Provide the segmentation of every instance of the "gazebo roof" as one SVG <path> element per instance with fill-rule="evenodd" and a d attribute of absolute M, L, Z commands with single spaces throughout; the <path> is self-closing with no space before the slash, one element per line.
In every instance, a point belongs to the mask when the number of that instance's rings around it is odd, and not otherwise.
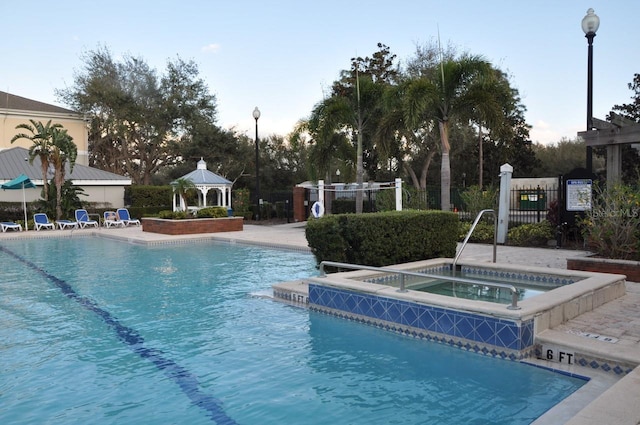
<path fill-rule="evenodd" d="M 192 181 L 195 185 L 212 186 L 223 186 L 232 185 L 232 182 L 208 170 L 207 171 L 206 163 L 202 158 L 197 164 L 197 169 L 181 177 L 181 178 Z"/>

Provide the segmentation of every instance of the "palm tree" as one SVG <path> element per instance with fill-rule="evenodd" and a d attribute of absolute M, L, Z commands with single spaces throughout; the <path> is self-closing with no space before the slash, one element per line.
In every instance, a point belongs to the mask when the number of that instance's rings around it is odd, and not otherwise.
<path fill-rule="evenodd" d="M 185 196 L 187 192 L 196 188 L 195 184 L 190 180 L 183 178 L 179 178 L 171 183 L 174 193 L 178 194 L 180 198 L 180 210 L 186 211 L 188 207 Z"/>
<path fill-rule="evenodd" d="M 15 135 L 11 140 L 12 143 L 19 139 L 23 138 L 31 140 L 33 144 L 29 149 L 29 163 L 33 164 L 34 158 L 39 157 L 41 164 L 43 187 L 43 197 L 47 202 L 49 193 L 47 176 L 49 165 L 49 158 L 51 153 L 52 133 L 55 129 L 63 128 L 61 124 L 52 124 L 50 119 L 45 125 L 41 122 L 30 119 L 31 125 L 23 123 L 16 126 L 16 129 L 23 129 L 27 130 L 32 134 L 20 133 Z"/>
<path fill-rule="evenodd" d="M 62 189 L 65 179 L 65 164 L 69 160 L 70 168 L 70 173 L 73 169 L 77 156 L 77 147 L 73 141 L 73 138 L 68 134 L 66 129 L 60 128 L 53 128 L 51 134 L 51 139 L 50 162 L 54 168 L 54 182 L 56 189 L 56 219 L 62 219 Z"/>
<path fill-rule="evenodd" d="M 502 109 L 500 105 L 500 95 L 495 94 L 500 85 L 495 82 L 497 74 L 490 63 L 478 56 L 466 55 L 459 59 L 451 59 L 441 62 L 438 78 L 422 77 L 409 81 L 403 107 L 406 121 L 414 127 L 428 128 L 435 121 L 438 126 L 441 148 L 441 210 L 451 210 L 450 197 L 451 175 L 449 154 L 450 150 L 449 130 L 451 119 L 466 120 L 481 117 L 484 122 L 494 122 L 502 116 Z"/>
<path fill-rule="evenodd" d="M 356 183 L 359 189 L 356 193 L 356 213 L 361 213 L 363 195 L 362 186 L 364 177 L 363 158 L 363 138 L 365 134 L 369 135 L 374 132 L 378 113 L 381 109 L 381 104 L 383 85 L 375 83 L 369 75 L 359 76 L 357 72 L 357 66 L 354 64 L 355 84 L 351 86 L 352 81 L 347 81 L 344 87 L 337 85 L 334 89 L 335 93 L 315 106 L 309 121 L 309 128 L 316 144 L 316 152 L 323 157 L 323 166 L 328 167 L 331 156 L 337 154 L 339 149 L 344 152 L 343 141 L 351 139 L 354 133 L 356 138 Z"/>

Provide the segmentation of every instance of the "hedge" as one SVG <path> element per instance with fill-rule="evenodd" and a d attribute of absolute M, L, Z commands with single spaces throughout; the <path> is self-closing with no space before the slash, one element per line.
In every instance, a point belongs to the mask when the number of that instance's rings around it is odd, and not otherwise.
<path fill-rule="evenodd" d="M 306 227 L 306 238 L 318 264 L 324 260 L 379 267 L 433 258 L 454 256 L 459 233 L 459 222 L 456 213 L 440 211 L 419 211 L 396 211 L 366 214 L 351 214 L 329 215 L 322 218 L 309 220 Z"/>

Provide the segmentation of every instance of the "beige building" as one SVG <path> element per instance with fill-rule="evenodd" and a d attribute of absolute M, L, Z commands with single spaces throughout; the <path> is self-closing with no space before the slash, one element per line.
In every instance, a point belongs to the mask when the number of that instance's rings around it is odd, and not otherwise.
<path fill-rule="evenodd" d="M 44 124 L 51 120 L 52 124 L 59 123 L 67 130 L 77 147 L 78 153 L 76 164 L 88 166 L 88 133 L 87 122 L 77 112 L 56 106 L 40 102 L 0 91 L 0 150 L 18 146 L 29 149 L 33 142 L 26 139 L 20 139 L 11 144 L 11 139 L 18 133 L 29 133 L 23 129 L 15 129 L 18 124 L 27 124 L 31 125 L 30 120 L 40 121 Z"/>
<path fill-rule="evenodd" d="M 40 198 L 43 183 L 40 159 L 36 157 L 31 165 L 28 161 L 28 150 L 33 144 L 29 139 L 20 139 L 11 144 L 11 139 L 18 133 L 29 134 L 28 130 L 16 129 L 17 125 L 25 123 L 31 125 L 30 120 L 39 121 L 45 124 L 50 120 L 63 126 L 71 136 L 78 149 L 78 154 L 73 172 L 67 163 L 66 178 L 72 180 L 74 184 L 83 188 L 86 196 L 81 199 L 97 207 L 109 207 L 118 208 L 124 206 L 124 191 L 126 186 L 132 186 L 130 178 L 93 168 L 88 166 L 88 131 L 87 124 L 81 115 L 71 110 L 21 97 L 0 91 L 0 183 L 5 183 L 24 173 L 37 187 L 25 190 L 26 201 L 31 202 Z M 22 191 L 0 190 L 0 202 L 18 202 L 22 200 Z M 47 181 L 54 175 L 48 174 Z"/>

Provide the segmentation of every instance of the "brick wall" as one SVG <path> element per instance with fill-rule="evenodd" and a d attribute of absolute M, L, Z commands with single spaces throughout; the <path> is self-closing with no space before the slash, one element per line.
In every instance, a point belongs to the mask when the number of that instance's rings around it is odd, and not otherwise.
<path fill-rule="evenodd" d="M 152 218 L 141 218 L 142 231 L 172 235 L 211 233 L 237 231 L 243 231 L 243 217 L 230 217 L 228 218 L 192 219 L 176 220 L 172 220 Z"/>
<path fill-rule="evenodd" d="M 302 187 L 293 187 L 293 198 L 294 222 L 301 222 L 306 221 L 307 215 L 305 204 L 306 189 Z"/>
<path fill-rule="evenodd" d="M 622 274 L 627 276 L 627 280 L 633 282 L 640 282 L 640 262 L 624 260 L 616 260 L 593 258 L 571 258 L 567 260 L 567 269 L 572 270 L 576 270 L 616 274 Z"/>

